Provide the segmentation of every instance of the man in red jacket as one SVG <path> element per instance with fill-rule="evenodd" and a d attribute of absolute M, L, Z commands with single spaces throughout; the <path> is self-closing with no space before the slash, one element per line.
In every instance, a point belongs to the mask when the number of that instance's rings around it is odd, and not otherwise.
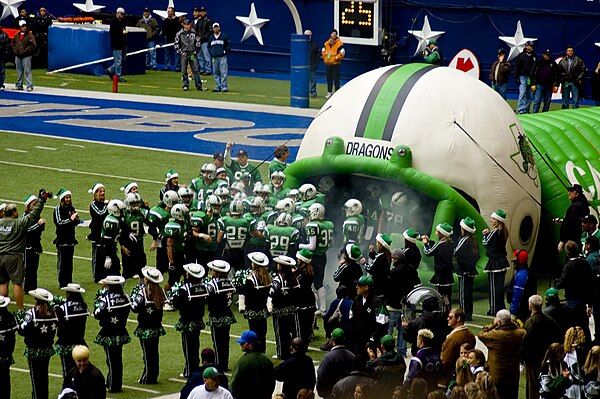
<path fill-rule="evenodd" d="M 33 34 L 29 31 L 27 23 L 24 19 L 19 21 L 20 32 L 13 37 L 13 49 L 15 56 L 15 62 L 17 74 L 17 81 L 15 84 L 16 90 L 23 90 L 23 78 L 25 78 L 25 82 L 27 86 L 27 91 L 32 91 L 33 87 L 31 63 L 32 57 L 36 49 L 36 43 Z"/>

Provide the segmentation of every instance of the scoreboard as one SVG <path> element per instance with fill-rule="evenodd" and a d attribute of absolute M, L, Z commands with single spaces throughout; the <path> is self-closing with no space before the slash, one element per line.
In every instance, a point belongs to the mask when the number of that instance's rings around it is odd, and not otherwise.
<path fill-rule="evenodd" d="M 344 43 L 370 45 L 377 46 L 381 44 L 381 17 L 380 0 L 361 1 L 334 0 L 334 26 L 337 30 L 340 38 Z"/>

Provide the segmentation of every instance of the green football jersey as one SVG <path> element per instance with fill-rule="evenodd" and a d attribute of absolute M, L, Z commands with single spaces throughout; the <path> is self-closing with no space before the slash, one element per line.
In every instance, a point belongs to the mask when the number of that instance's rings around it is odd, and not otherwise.
<path fill-rule="evenodd" d="M 151 224 L 155 224 L 159 229 L 159 233 L 164 236 L 164 228 L 171 218 L 170 212 L 168 212 L 162 207 L 158 205 L 152 208 L 151 208 L 148 214 L 148 220 Z"/>
<path fill-rule="evenodd" d="M 187 225 L 183 225 L 173 220 L 167 223 L 164 228 L 164 235 L 168 238 L 174 239 L 173 251 L 178 252 L 183 252 L 185 245 L 185 239 L 187 235 Z"/>
<path fill-rule="evenodd" d="M 196 249 L 203 251 L 216 251 L 218 247 L 217 239 L 218 231 L 218 217 L 212 216 L 202 211 L 197 211 L 191 213 L 190 222 L 191 227 L 203 234 L 208 234 L 211 238 L 210 242 L 200 238 L 196 238 Z"/>
<path fill-rule="evenodd" d="M 257 182 L 262 182 L 262 178 L 259 169 L 248 162 L 245 166 L 241 166 L 235 159 L 232 159 L 229 167 L 234 177 L 234 181 L 240 181 L 241 177 L 244 172 L 248 172 L 251 177 L 251 187 Z"/>
<path fill-rule="evenodd" d="M 279 200 L 286 198 L 290 190 L 289 188 L 281 188 L 277 191 L 272 184 L 269 184 L 269 185 L 271 189 L 271 197 L 273 197 L 277 200 L 275 201 L 276 203 L 278 199 Z"/>
<path fill-rule="evenodd" d="M 301 211 L 307 215 L 308 215 L 308 209 L 312 204 L 317 203 L 318 203 L 325 206 L 325 195 L 321 193 L 317 193 L 316 197 L 310 200 L 301 202 L 300 206 L 299 207 Z"/>
<path fill-rule="evenodd" d="M 333 236 L 334 224 L 329 221 L 311 221 L 306 225 L 305 230 L 307 238 L 314 236 L 318 237 L 315 250 L 313 251 L 314 255 L 325 255 L 327 250 L 332 244 Z"/>
<path fill-rule="evenodd" d="M 102 239 L 106 240 L 110 240 L 116 242 L 118 238 L 120 231 L 120 223 L 118 219 L 111 215 L 107 215 L 103 222 L 102 227 L 101 235 Z"/>
<path fill-rule="evenodd" d="M 269 169 L 269 176 L 270 176 L 275 172 L 277 171 L 284 172 L 287 166 L 287 163 L 279 161 L 276 157 L 270 162 Z"/>
<path fill-rule="evenodd" d="M 346 218 L 343 223 L 343 235 L 344 243 L 351 241 L 358 244 L 362 241 L 364 234 L 365 219 L 363 215 L 359 215 L 355 216 L 351 216 Z"/>
<path fill-rule="evenodd" d="M 297 228 L 290 226 L 269 226 L 265 232 L 266 237 L 270 245 L 270 252 L 273 257 L 281 255 L 285 255 L 290 256 L 290 251 L 294 248 L 299 236 L 299 232 Z"/>
<path fill-rule="evenodd" d="M 144 225 L 146 218 L 146 210 L 142 208 L 134 212 L 127 210 L 124 213 L 124 219 L 123 223 L 127 231 L 134 234 L 138 242 L 142 241 L 145 234 Z"/>
<path fill-rule="evenodd" d="M 244 217 L 250 222 L 250 232 L 258 231 L 264 233 L 266 229 L 266 225 L 264 217 L 266 215 L 264 214 L 257 217 L 251 213 L 247 213 Z M 248 242 L 249 245 L 255 246 L 259 246 L 263 245 L 266 241 L 266 237 L 257 237 L 250 235 Z"/>
<path fill-rule="evenodd" d="M 218 220 L 218 226 L 219 230 L 225 233 L 226 248 L 237 249 L 243 248 L 250 233 L 250 223 L 247 219 L 242 217 L 236 218 L 229 216 L 224 216 Z"/>
<path fill-rule="evenodd" d="M 202 177 L 199 177 L 192 180 L 190 187 L 196 194 L 195 198 L 201 203 L 203 203 L 209 195 L 213 194 L 218 186 L 218 180 L 214 180 L 208 184 L 205 183 Z"/>

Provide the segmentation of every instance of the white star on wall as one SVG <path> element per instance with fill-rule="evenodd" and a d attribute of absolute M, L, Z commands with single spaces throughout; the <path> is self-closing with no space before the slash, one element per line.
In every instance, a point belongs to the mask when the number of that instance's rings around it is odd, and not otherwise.
<path fill-rule="evenodd" d="M 503 41 L 510 46 L 510 50 L 506 61 L 510 61 L 523 51 L 526 42 L 531 41 L 536 41 L 538 38 L 528 38 L 524 36 L 520 19 L 517 23 L 517 28 L 514 37 L 503 36 L 499 36 L 499 39 Z"/>
<path fill-rule="evenodd" d="M 416 50 L 413 56 L 416 56 L 424 50 L 427 46 L 430 40 L 436 40 L 440 37 L 446 32 L 442 31 L 432 31 L 427 16 L 425 16 L 423 26 L 421 31 L 413 30 L 408 30 L 408 32 L 416 38 L 419 42 Z"/>
<path fill-rule="evenodd" d="M 271 20 L 267 19 L 259 18 L 258 19 L 254 3 L 252 3 L 250 13 L 248 17 L 236 16 L 236 19 L 240 21 L 244 25 L 245 29 L 241 42 L 243 42 L 252 36 L 255 36 L 260 45 L 263 45 L 263 41 L 261 31 L 261 27 L 265 24 Z"/>
<path fill-rule="evenodd" d="M 96 12 L 106 7 L 104 6 L 94 5 L 93 0 L 86 0 L 85 4 L 79 3 L 73 3 L 73 7 L 74 6 L 83 12 Z"/>
<path fill-rule="evenodd" d="M 0 4 L 4 7 L 2 15 L 0 17 L 0 21 L 12 14 L 13 18 L 17 18 L 19 14 L 18 7 L 26 0 L 0 0 Z"/>

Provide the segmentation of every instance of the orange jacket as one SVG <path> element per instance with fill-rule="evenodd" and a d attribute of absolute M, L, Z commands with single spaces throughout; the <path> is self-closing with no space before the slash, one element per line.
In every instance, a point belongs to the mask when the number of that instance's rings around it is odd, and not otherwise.
<path fill-rule="evenodd" d="M 322 57 L 326 65 L 339 65 L 344 57 L 345 53 L 342 42 L 338 36 L 333 42 L 329 39 L 325 42 L 322 51 Z"/>

